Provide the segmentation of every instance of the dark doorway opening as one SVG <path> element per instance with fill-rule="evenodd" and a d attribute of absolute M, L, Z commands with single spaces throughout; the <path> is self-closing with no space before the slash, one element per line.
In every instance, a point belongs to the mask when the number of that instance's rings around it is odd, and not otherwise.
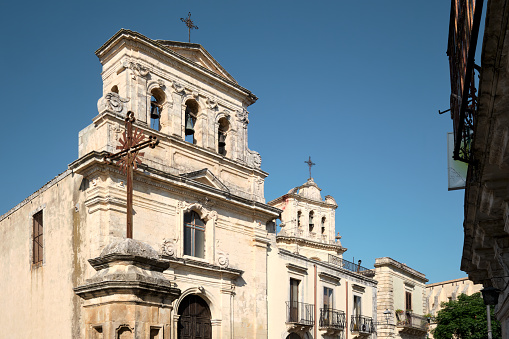
<path fill-rule="evenodd" d="M 196 295 L 189 295 L 182 300 L 177 313 L 180 315 L 178 323 L 178 339 L 212 339 L 211 330 L 211 312 L 206 302 L 200 297 Z"/>

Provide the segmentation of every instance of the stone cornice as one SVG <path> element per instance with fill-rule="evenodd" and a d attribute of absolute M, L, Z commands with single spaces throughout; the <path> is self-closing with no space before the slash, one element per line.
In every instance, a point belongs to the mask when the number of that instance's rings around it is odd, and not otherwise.
<path fill-rule="evenodd" d="M 248 90 L 239 85 L 234 81 L 228 79 L 208 69 L 173 51 L 159 42 L 152 40 L 141 34 L 136 32 L 124 29 L 121 29 L 99 48 L 95 53 L 101 60 L 114 46 L 116 44 L 123 39 L 138 42 L 144 44 L 164 55 L 168 56 L 177 61 L 197 71 L 223 83 L 229 87 L 234 89 L 244 94 L 248 100 L 247 105 L 249 106 L 257 100 L 257 97 Z"/>
<path fill-rule="evenodd" d="M 355 280 L 356 278 L 358 282 L 368 283 L 366 282 L 373 284 L 369 287 L 376 287 L 378 281 L 365 276 L 359 273 L 353 272 L 342 268 L 324 261 L 319 261 L 311 259 L 299 254 L 290 252 L 290 251 L 283 249 L 279 249 L 279 255 L 284 257 L 284 256 L 299 260 L 306 261 L 311 264 L 315 264 L 334 271 L 339 272 L 344 276 L 342 277 L 347 277 L 351 280 Z"/>
<path fill-rule="evenodd" d="M 331 251 L 335 251 L 337 253 L 343 253 L 348 250 L 340 245 L 332 244 L 328 244 L 310 240 L 298 237 L 290 236 L 285 236 L 279 235 L 275 237 L 278 244 L 280 242 L 288 244 L 293 244 L 297 243 L 298 245 L 303 246 L 320 249 Z"/>
<path fill-rule="evenodd" d="M 324 201 L 320 201 L 307 198 L 306 198 L 294 193 L 287 193 L 287 194 L 272 200 L 267 203 L 268 204 L 272 206 L 283 202 L 288 199 L 292 199 L 292 198 L 300 202 L 305 202 L 311 204 L 329 208 L 337 209 L 338 205 L 334 204 L 331 204 Z"/>
<path fill-rule="evenodd" d="M 201 155 L 212 159 L 221 164 L 226 164 L 236 169 L 245 173 L 254 173 L 265 179 L 269 174 L 261 169 L 249 166 L 245 163 L 225 157 L 207 149 L 190 143 L 177 136 L 167 134 L 148 128 L 146 124 L 136 122 L 132 125 L 143 132 L 147 136 L 156 136 L 159 140 L 161 145 L 166 143 L 171 144 L 173 143 L 179 145 L 182 149 L 191 150 Z M 118 113 L 110 111 L 105 111 L 92 119 L 93 123 L 97 125 L 104 123 L 106 120 L 115 121 L 123 126 L 126 117 Z M 69 165 L 70 166 L 81 159 L 79 159 Z"/>
<path fill-rule="evenodd" d="M 319 276 L 321 281 L 323 281 L 331 283 L 335 285 L 339 285 L 341 278 L 335 276 L 324 272 L 319 272 L 318 275 Z"/>
<path fill-rule="evenodd" d="M 302 275 L 307 275 L 307 269 L 308 268 L 297 265 L 291 263 L 287 263 L 286 266 L 289 271 L 295 273 Z"/>
<path fill-rule="evenodd" d="M 177 258 L 164 255 L 162 257 L 170 262 L 170 267 L 174 269 L 178 269 L 183 267 L 187 270 L 194 269 L 198 271 L 207 272 L 210 274 L 218 276 L 225 276 L 232 280 L 236 279 L 242 276 L 242 274 L 245 272 L 239 269 L 229 268 L 223 268 L 219 266 L 200 261 L 187 258 Z"/>
<path fill-rule="evenodd" d="M 281 213 L 281 210 L 263 203 L 248 199 L 218 189 L 193 180 L 166 172 L 142 164 L 137 167 L 141 170 L 135 171 L 134 180 L 148 185 L 152 185 L 180 193 L 182 192 L 182 185 L 186 185 L 186 188 L 203 194 L 207 194 L 217 199 L 226 201 L 230 204 L 232 203 L 247 209 L 254 210 L 262 215 L 276 217 Z M 93 151 L 79 159 L 69 165 L 70 170 L 82 175 L 87 176 L 94 172 L 104 172 L 113 171 L 119 174 L 118 170 L 114 170 L 115 165 L 108 165 L 103 162 L 103 156 L 104 152 L 99 152 Z"/>
<path fill-rule="evenodd" d="M 450 284 L 463 282 L 470 283 L 468 282 L 472 283 L 473 286 L 475 284 L 469 280 L 468 277 L 463 277 L 465 278 L 461 278 L 450 280 L 439 282 L 426 284 L 426 288 L 429 288 L 437 286 L 449 285 Z"/>
<path fill-rule="evenodd" d="M 421 281 L 423 283 L 429 282 L 428 281 L 423 273 L 419 272 L 416 270 L 409 267 L 405 264 L 399 262 L 389 257 L 384 257 L 382 258 L 376 258 L 375 263 L 375 268 L 387 266 L 389 267 L 390 266 L 400 270 L 410 275 L 414 278 Z"/>

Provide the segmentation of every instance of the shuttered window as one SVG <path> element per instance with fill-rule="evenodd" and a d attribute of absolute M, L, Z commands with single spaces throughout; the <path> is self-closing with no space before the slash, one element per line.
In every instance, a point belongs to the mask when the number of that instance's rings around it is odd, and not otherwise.
<path fill-rule="evenodd" d="M 411 292 L 405 292 L 406 310 L 412 310 L 412 296 Z"/>
<path fill-rule="evenodd" d="M 33 231 L 32 235 L 33 249 L 33 264 L 38 264 L 43 262 L 43 212 L 42 210 L 33 215 Z"/>

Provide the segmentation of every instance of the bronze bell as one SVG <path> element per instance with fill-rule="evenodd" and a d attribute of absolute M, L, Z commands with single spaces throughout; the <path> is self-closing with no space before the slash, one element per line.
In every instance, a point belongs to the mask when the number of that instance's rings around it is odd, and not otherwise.
<path fill-rule="evenodd" d="M 220 148 L 225 147 L 226 143 L 225 141 L 226 137 L 224 133 L 223 132 L 219 132 L 218 145 Z"/>
<path fill-rule="evenodd" d="M 185 134 L 186 135 L 193 135 L 195 131 L 193 127 L 193 122 L 192 118 L 190 114 L 186 114 Z"/>
<path fill-rule="evenodd" d="M 152 103 L 151 104 L 151 113 L 150 115 L 151 119 L 159 119 L 160 117 L 160 113 L 159 108 L 156 104 Z"/>

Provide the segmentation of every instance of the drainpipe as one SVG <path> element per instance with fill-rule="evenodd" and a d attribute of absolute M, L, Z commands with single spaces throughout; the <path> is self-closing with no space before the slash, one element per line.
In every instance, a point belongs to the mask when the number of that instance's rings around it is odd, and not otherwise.
<path fill-rule="evenodd" d="M 317 321 L 317 267 L 315 263 L 314 266 L 314 309 L 315 324 L 314 329 L 314 338 L 317 338 L 317 326 L 318 328 Z"/>
<path fill-rule="evenodd" d="M 345 281 L 346 293 L 346 301 L 345 318 L 345 332 L 346 334 L 345 339 L 348 339 L 348 333 L 349 335 L 348 326 L 348 290 L 348 283 L 349 282 Z"/>

